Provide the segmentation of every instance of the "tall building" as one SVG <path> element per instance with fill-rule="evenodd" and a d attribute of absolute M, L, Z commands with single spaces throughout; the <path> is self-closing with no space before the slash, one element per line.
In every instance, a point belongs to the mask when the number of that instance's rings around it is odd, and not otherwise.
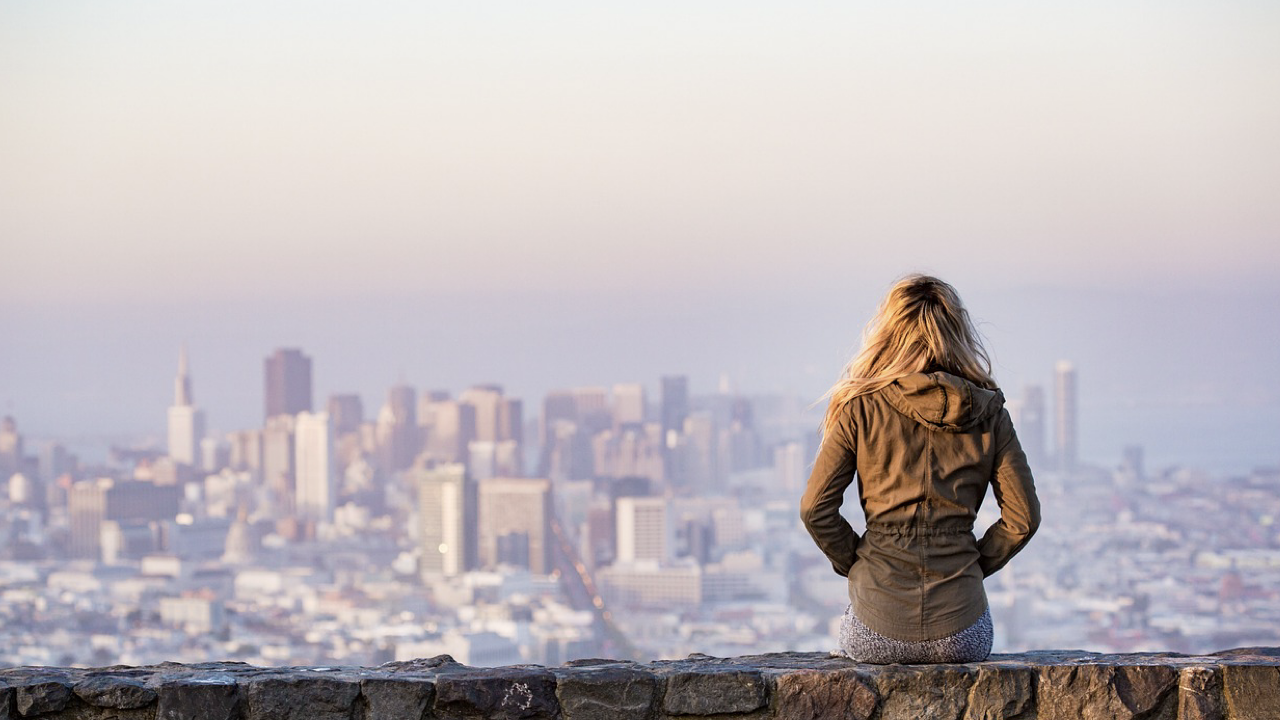
<path fill-rule="evenodd" d="M 644 422 L 645 414 L 645 394 L 643 385 L 636 383 L 628 383 L 626 384 L 615 384 L 612 389 L 613 405 L 612 415 L 615 427 L 627 424 L 638 424 Z"/>
<path fill-rule="evenodd" d="M 590 435 L 611 427 L 613 422 L 609 406 L 608 393 L 604 387 L 578 387 L 571 390 L 575 405 L 576 421 L 581 428 Z"/>
<path fill-rule="evenodd" d="M 488 569 L 503 564 L 526 568 L 535 574 L 547 574 L 552 570 L 551 501 L 551 485 L 549 480 L 530 478 L 492 478 L 478 483 L 478 546 L 480 566 Z"/>
<path fill-rule="evenodd" d="M 476 554 L 476 502 L 474 486 L 467 478 L 466 469 L 462 464 L 451 463 L 420 471 L 418 476 L 419 532 L 421 547 L 420 572 L 425 580 L 459 575 L 474 567 Z"/>
<path fill-rule="evenodd" d="M 294 485 L 296 450 L 294 437 L 296 420 L 295 415 L 277 415 L 268 418 L 261 433 L 262 477 L 275 506 L 274 510 L 277 517 L 292 515 L 294 511 Z"/>
<path fill-rule="evenodd" d="M 667 433 L 674 431 L 679 432 L 683 430 L 685 420 L 689 412 L 688 381 L 687 376 L 663 376 L 661 380 L 661 416 L 663 431 Z"/>
<path fill-rule="evenodd" d="M 615 502 L 616 552 L 616 561 L 623 563 L 650 560 L 662 563 L 671 558 L 673 542 L 667 499 L 659 497 L 619 497 Z"/>
<path fill-rule="evenodd" d="M 474 408 L 475 418 L 475 440 L 486 441 L 496 441 L 504 438 L 499 438 L 499 408 L 502 402 L 503 394 L 502 387 L 495 385 L 476 385 L 462 392 L 459 397 L 459 401 Z"/>
<path fill-rule="evenodd" d="M 334 394 L 329 397 L 327 408 L 336 435 L 358 432 L 364 421 L 363 402 L 358 394 Z"/>
<path fill-rule="evenodd" d="M 12 475 L 20 471 L 23 463 L 23 440 L 17 428 L 16 421 L 11 416 L 6 416 L 0 422 L 0 481 L 6 480 Z"/>
<path fill-rule="evenodd" d="M 295 511 L 298 517 L 308 520 L 332 522 L 336 498 L 336 489 L 331 422 L 327 413 L 310 413 L 304 412 L 297 415 L 294 431 L 295 443 Z"/>
<path fill-rule="evenodd" d="M 1021 444 L 1030 464 L 1034 467 L 1043 467 L 1046 456 L 1046 440 L 1047 412 L 1043 388 L 1038 385 L 1027 385 L 1024 389 L 1018 415 L 1014 418 L 1015 428 Z"/>
<path fill-rule="evenodd" d="M 313 408 L 312 401 L 312 363 L 310 358 L 297 349 L 277 349 L 274 354 L 265 359 L 264 368 L 265 403 L 265 417 L 269 418 L 278 415 L 295 415 L 301 412 L 311 412 Z"/>
<path fill-rule="evenodd" d="M 411 467 L 421 448 L 422 431 L 418 423 L 417 413 L 418 407 L 416 388 L 403 384 L 391 387 L 387 401 L 379 415 L 377 427 L 380 461 L 383 469 L 389 472 L 395 472 Z"/>
<path fill-rule="evenodd" d="M 426 450 L 429 459 L 438 463 L 448 463 L 461 462 L 465 457 L 469 446 L 476 438 L 476 423 L 475 408 L 468 404 L 446 398 L 430 402 L 429 412 L 420 413 L 420 422 L 426 422 Z"/>
<path fill-rule="evenodd" d="M 168 409 L 168 454 L 175 462 L 193 466 L 199 464 L 200 456 L 200 444 L 205 432 L 203 413 L 194 406 L 187 351 L 184 344 L 180 352 L 178 372 L 175 381 L 175 403 Z"/>
<path fill-rule="evenodd" d="M 68 516 L 69 522 L 68 555 L 78 559 L 101 559 L 101 536 L 103 523 L 107 521 L 132 522 L 148 522 L 174 519 L 178 511 L 183 489 L 175 485 L 159 486 L 149 482 L 123 481 L 102 478 L 80 481 L 71 486 L 68 493 Z"/>
<path fill-rule="evenodd" d="M 1064 472 L 1071 472 L 1075 470 L 1078 458 L 1077 413 L 1077 375 L 1074 367 L 1069 361 L 1059 361 L 1055 367 L 1055 397 L 1056 405 L 1055 442 L 1056 460 L 1058 469 Z"/>
<path fill-rule="evenodd" d="M 515 459 L 514 474 L 523 474 L 522 455 L 523 424 L 522 403 L 519 399 L 504 397 L 501 385 L 475 385 L 460 394 L 459 400 L 462 405 L 470 407 L 474 414 L 474 441 L 495 443 L 499 445 L 505 442 L 508 448 L 505 452 Z"/>

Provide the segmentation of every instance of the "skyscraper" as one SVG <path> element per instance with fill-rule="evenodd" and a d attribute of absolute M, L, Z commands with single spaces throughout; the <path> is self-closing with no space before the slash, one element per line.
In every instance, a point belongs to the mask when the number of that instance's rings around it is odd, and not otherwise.
<path fill-rule="evenodd" d="M 673 431 L 681 432 L 684 426 L 684 422 L 689 412 L 688 387 L 688 380 L 686 376 L 665 376 L 661 378 L 661 416 L 663 431 L 668 432 Z"/>
<path fill-rule="evenodd" d="M 328 522 L 332 520 L 336 497 L 332 436 L 333 432 L 328 414 L 303 412 L 297 415 L 294 431 L 295 443 L 295 506 L 297 515 L 303 519 Z"/>
<path fill-rule="evenodd" d="M 381 465 L 386 471 L 393 472 L 402 470 L 412 465 L 421 448 L 422 433 L 418 423 L 417 415 L 418 405 L 416 388 L 405 384 L 392 386 L 389 392 L 388 399 L 379 415 L 377 429 Z"/>
<path fill-rule="evenodd" d="M 1074 366 L 1066 360 L 1057 362 L 1055 369 L 1055 399 L 1056 403 L 1055 446 L 1057 467 L 1060 471 L 1071 472 L 1075 470 L 1078 458 L 1077 420 L 1077 378 Z"/>
<path fill-rule="evenodd" d="M 363 403 L 359 395 L 353 394 L 336 394 L 330 395 L 327 406 L 327 410 L 334 427 L 335 434 L 340 435 L 353 432 L 358 432 L 364 421 Z"/>
<path fill-rule="evenodd" d="M 312 401 L 312 364 L 310 358 L 297 349 L 277 349 L 274 354 L 265 359 L 264 368 L 265 403 L 265 417 L 269 418 L 280 414 L 295 415 L 301 412 L 311 412 L 313 408 Z"/>
<path fill-rule="evenodd" d="M 203 413 L 194 406 L 187 352 L 184 344 L 180 352 L 178 372 L 175 381 L 175 400 L 168 412 L 168 454 L 175 462 L 190 465 L 196 465 L 200 456 L 200 444 L 205 432 Z"/>
<path fill-rule="evenodd" d="M 627 383 L 625 384 L 615 384 L 612 389 L 613 401 L 613 419 L 615 426 L 643 423 L 645 416 L 645 400 L 644 387 L 637 383 Z"/>
<path fill-rule="evenodd" d="M 441 465 L 428 470 L 421 470 L 418 479 L 418 494 L 421 550 L 420 571 L 424 579 L 456 576 L 474 567 L 476 552 L 476 503 L 474 485 L 467 479 L 465 466 L 456 463 Z"/>
<path fill-rule="evenodd" d="M 521 478 L 492 478 L 478 483 L 478 548 L 481 567 L 491 568 L 503 563 L 526 568 L 537 575 L 551 572 L 551 485 L 547 479 Z"/>
<path fill-rule="evenodd" d="M 616 560 L 623 563 L 650 560 L 662 563 L 669 559 L 673 546 L 667 499 L 659 497 L 619 497 L 616 501 Z"/>

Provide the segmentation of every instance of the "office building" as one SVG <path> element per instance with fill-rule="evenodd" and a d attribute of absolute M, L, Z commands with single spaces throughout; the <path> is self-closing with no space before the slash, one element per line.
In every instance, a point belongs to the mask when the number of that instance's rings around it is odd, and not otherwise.
<path fill-rule="evenodd" d="M 689 412 L 688 380 L 686 376 L 663 376 L 661 380 L 661 420 L 664 433 L 681 432 Z"/>
<path fill-rule="evenodd" d="M 363 402 L 358 394 L 332 394 L 328 400 L 327 409 L 336 436 L 359 432 L 360 428 L 364 421 Z"/>
<path fill-rule="evenodd" d="M 297 415 L 294 431 L 295 443 L 295 513 L 301 519 L 326 522 L 332 521 L 336 500 L 336 491 L 331 422 L 327 413 L 303 413 Z"/>
<path fill-rule="evenodd" d="M 491 568 L 503 565 L 525 568 L 536 574 L 547 574 L 552 570 L 551 547 L 551 484 L 547 479 L 524 478 L 492 478 L 478 482 L 478 544 L 480 567 Z"/>
<path fill-rule="evenodd" d="M 419 539 L 421 546 L 420 571 L 425 580 L 461 575 L 474 567 L 476 554 L 476 502 L 474 486 L 467 478 L 465 465 L 454 463 L 418 471 Z"/>
<path fill-rule="evenodd" d="M 1059 361 L 1055 368 L 1055 397 L 1056 405 L 1055 444 L 1056 460 L 1059 471 L 1071 472 L 1076 469 L 1078 457 L 1077 414 L 1077 375 L 1074 367 L 1069 361 Z"/>
<path fill-rule="evenodd" d="M 486 441 L 496 441 L 503 438 L 499 437 L 499 410 L 503 397 L 502 387 L 495 385 L 476 385 L 462 392 L 459 398 L 460 402 L 470 406 L 474 409 L 475 424 L 475 440 Z"/>
<path fill-rule="evenodd" d="M 279 415 L 295 415 L 301 412 L 309 412 L 313 411 L 312 396 L 312 360 L 297 349 L 279 349 L 264 361 L 265 408 L 265 417 L 269 418 Z"/>
<path fill-rule="evenodd" d="M 644 422 L 646 401 L 644 387 L 639 383 L 615 384 L 612 390 L 613 407 L 612 412 L 614 427 L 629 424 L 639 424 Z"/>
<path fill-rule="evenodd" d="M 68 553 L 71 558 L 101 560 L 101 541 L 103 522 L 108 521 L 130 523 L 172 520 L 178 512 L 182 489 L 175 485 L 159 486 L 149 482 L 123 481 L 103 478 L 76 482 L 68 491 L 68 514 L 69 524 Z"/>
<path fill-rule="evenodd" d="M 421 448 L 422 431 L 417 418 L 418 405 L 416 388 L 404 384 L 391 387 L 387 401 L 378 417 L 377 434 L 380 465 L 388 472 L 396 472 L 411 467 Z"/>
<path fill-rule="evenodd" d="M 640 561 L 653 561 L 664 563 L 670 558 L 673 547 L 673 535 L 669 517 L 668 500 L 660 497 L 620 497 L 615 501 L 616 553 L 616 563 L 630 563 Z"/>
<path fill-rule="evenodd" d="M 0 420 L 0 480 L 7 480 L 11 475 L 20 471 L 22 467 L 24 457 L 23 440 L 18 431 L 16 423 L 13 417 L 7 416 Z"/>

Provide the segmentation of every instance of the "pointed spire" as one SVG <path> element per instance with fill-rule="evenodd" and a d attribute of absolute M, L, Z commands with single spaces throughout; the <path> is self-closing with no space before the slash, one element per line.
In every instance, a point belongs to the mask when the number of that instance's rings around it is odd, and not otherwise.
<path fill-rule="evenodd" d="M 174 405 L 180 407 L 193 405 L 192 389 L 189 374 L 189 363 L 186 342 L 181 345 L 177 377 L 175 379 L 175 400 Z"/>

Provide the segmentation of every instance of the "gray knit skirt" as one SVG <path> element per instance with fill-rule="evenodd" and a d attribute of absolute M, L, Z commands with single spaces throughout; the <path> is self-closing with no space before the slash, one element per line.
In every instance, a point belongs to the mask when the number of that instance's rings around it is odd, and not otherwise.
<path fill-rule="evenodd" d="M 840 652 L 858 662 L 878 664 L 961 663 L 983 661 L 990 653 L 993 641 L 993 625 L 989 609 L 971 626 L 953 635 L 929 641 L 905 641 L 889 638 L 870 629 L 857 618 L 850 604 L 843 617 L 840 632 Z"/>

